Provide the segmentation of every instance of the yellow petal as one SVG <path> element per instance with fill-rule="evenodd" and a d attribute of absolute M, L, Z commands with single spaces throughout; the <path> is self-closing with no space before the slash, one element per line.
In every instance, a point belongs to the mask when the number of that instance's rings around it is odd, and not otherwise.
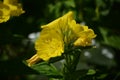
<path fill-rule="evenodd" d="M 47 60 L 48 60 L 53 57 L 56 57 L 62 55 L 62 54 L 64 51 L 64 44 L 60 35 L 55 32 L 54 30 L 50 29 L 45 29 L 41 31 L 40 36 L 36 42 L 35 44 L 35 48 L 37 51 L 37 53 L 39 57 L 40 58 L 46 61 Z"/>
<path fill-rule="evenodd" d="M 10 12 L 11 10 L 10 15 L 13 16 L 18 16 L 25 12 L 26 11 L 22 10 L 22 7 L 20 3 L 18 3 L 18 0 L 5 0 L 2 2 L 10 7 Z"/>
<path fill-rule="evenodd" d="M 81 46 L 85 47 L 86 46 L 90 46 L 92 43 L 92 39 L 90 38 L 86 38 L 82 37 L 84 38 L 78 38 L 74 43 L 75 46 Z"/>
<path fill-rule="evenodd" d="M 4 3 L 0 3 L 0 23 L 8 21 L 10 17 L 10 11 L 8 6 L 3 4 Z"/>
<path fill-rule="evenodd" d="M 23 11 L 20 3 L 18 3 L 18 0 L 3 0 L 3 2 L 0 2 L 0 23 L 8 21 L 10 18 L 10 16 L 18 16 L 23 13 L 25 12 Z"/>
<path fill-rule="evenodd" d="M 75 46 L 90 46 L 92 43 L 92 39 L 96 37 L 96 33 L 95 35 L 94 32 L 92 29 L 88 29 L 88 27 L 86 26 L 83 31 L 79 32 L 79 35 L 78 33 L 79 37 L 74 43 Z"/>
<path fill-rule="evenodd" d="M 63 16 L 53 21 L 46 25 L 41 26 L 41 28 L 50 27 L 55 27 L 56 29 L 56 26 L 60 26 L 61 24 L 61 27 L 65 27 L 63 26 L 66 25 L 68 21 L 73 20 L 73 12 L 71 11 L 69 12 Z"/>
<path fill-rule="evenodd" d="M 3 0 L 3 3 L 6 4 L 17 5 L 18 4 L 18 0 Z"/>
<path fill-rule="evenodd" d="M 30 66 L 36 63 L 41 60 L 37 54 L 33 55 L 30 59 L 26 60 L 28 64 L 28 66 Z"/>

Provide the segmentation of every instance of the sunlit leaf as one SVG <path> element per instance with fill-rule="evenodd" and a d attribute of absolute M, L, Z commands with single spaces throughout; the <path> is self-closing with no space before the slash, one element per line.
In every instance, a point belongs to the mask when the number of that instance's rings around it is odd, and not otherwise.
<path fill-rule="evenodd" d="M 97 72 L 93 69 L 89 69 L 87 73 L 87 75 L 93 75 Z"/>

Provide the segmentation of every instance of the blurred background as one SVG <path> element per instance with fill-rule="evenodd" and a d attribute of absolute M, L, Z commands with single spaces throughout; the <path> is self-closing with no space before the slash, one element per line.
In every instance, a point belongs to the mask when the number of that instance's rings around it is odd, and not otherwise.
<path fill-rule="evenodd" d="M 34 42 L 39 35 L 39 33 L 41 30 L 40 26 L 48 23 L 61 16 L 69 11 L 74 11 L 75 15 L 75 20 L 76 18 L 77 23 L 81 23 L 87 25 L 94 30 L 97 35 L 97 36 L 93 41 L 93 45 L 97 46 L 95 47 L 97 48 L 87 49 L 81 54 L 81 57 L 77 68 L 81 70 L 82 70 L 90 68 L 94 69 L 96 72 L 90 75 L 86 75 L 81 77 L 81 80 L 120 80 L 120 19 L 120 0 L 19 0 L 23 7 L 23 9 L 26 12 L 18 17 L 13 17 L 8 21 L 5 23 L 0 23 L 0 80 L 48 80 L 48 77 L 43 75 L 24 64 L 26 59 L 30 58 L 31 56 L 35 54 L 34 43 Z M 56 63 L 55 63 L 55 65 L 60 65 Z"/>

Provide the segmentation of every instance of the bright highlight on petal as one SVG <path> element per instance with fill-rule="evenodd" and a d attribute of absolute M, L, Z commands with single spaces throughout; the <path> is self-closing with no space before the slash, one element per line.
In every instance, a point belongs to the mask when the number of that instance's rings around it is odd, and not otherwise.
<path fill-rule="evenodd" d="M 79 24 L 74 20 L 73 13 L 71 10 L 70 12 L 69 12 L 63 16 L 53 21 L 46 25 L 41 26 L 42 28 L 42 32 L 41 30 L 40 36 L 36 42 L 35 43 L 35 48 L 37 52 L 38 53 L 36 53 L 39 58 L 46 61 L 53 57 L 61 56 L 65 51 L 63 50 L 69 49 L 71 45 L 72 47 L 76 46 L 80 46 L 84 47 L 86 46 L 90 46 L 91 44 L 92 39 L 96 37 L 96 35 L 95 35 L 93 30 L 88 28 L 88 26 L 84 26 Z"/>

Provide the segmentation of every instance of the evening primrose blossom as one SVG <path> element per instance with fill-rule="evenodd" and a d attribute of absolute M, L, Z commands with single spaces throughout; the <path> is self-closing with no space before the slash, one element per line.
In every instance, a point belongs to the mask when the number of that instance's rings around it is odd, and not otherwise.
<path fill-rule="evenodd" d="M 23 13 L 25 12 L 23 11 L 20 3 L 18 3 L 18 0 L 3 0 L 3 2 L 0 2 L 0 23 L 8 21 L 10 18 L 10 16 L 18 16 Z"/>
<path fill-rule="evenodd" d="M 79 24 L 74 20 L 73 13 L 71 10 L 70 12 L 69 12 L 63 16 L 53 21 L 46 25 L 41 26 L 42 30 L 40 34 L 40 36 L 35 43 L 35 48 L 37 52 L 35 55 L 37 54 L 37 58 L 39 57 L 41 59 L 45 61 L 49 60 L 50 58 L 60 56 L 65 52 L 66 48 L 68 48 L 70 45 L 74 47 L 75 46 L 82 46 L 80 47 L 90 46 L 91 44 L 92 39 L 96 37 L 96 35 L 95 35 L 93 30 L 88 28 L 88 26 L 84 26 Z M 37 62 L 37 61 L 30 58 L 30 59 L 27 60 L 28 64 L 29 65 L 33 65 L 31 64 Z"/>

